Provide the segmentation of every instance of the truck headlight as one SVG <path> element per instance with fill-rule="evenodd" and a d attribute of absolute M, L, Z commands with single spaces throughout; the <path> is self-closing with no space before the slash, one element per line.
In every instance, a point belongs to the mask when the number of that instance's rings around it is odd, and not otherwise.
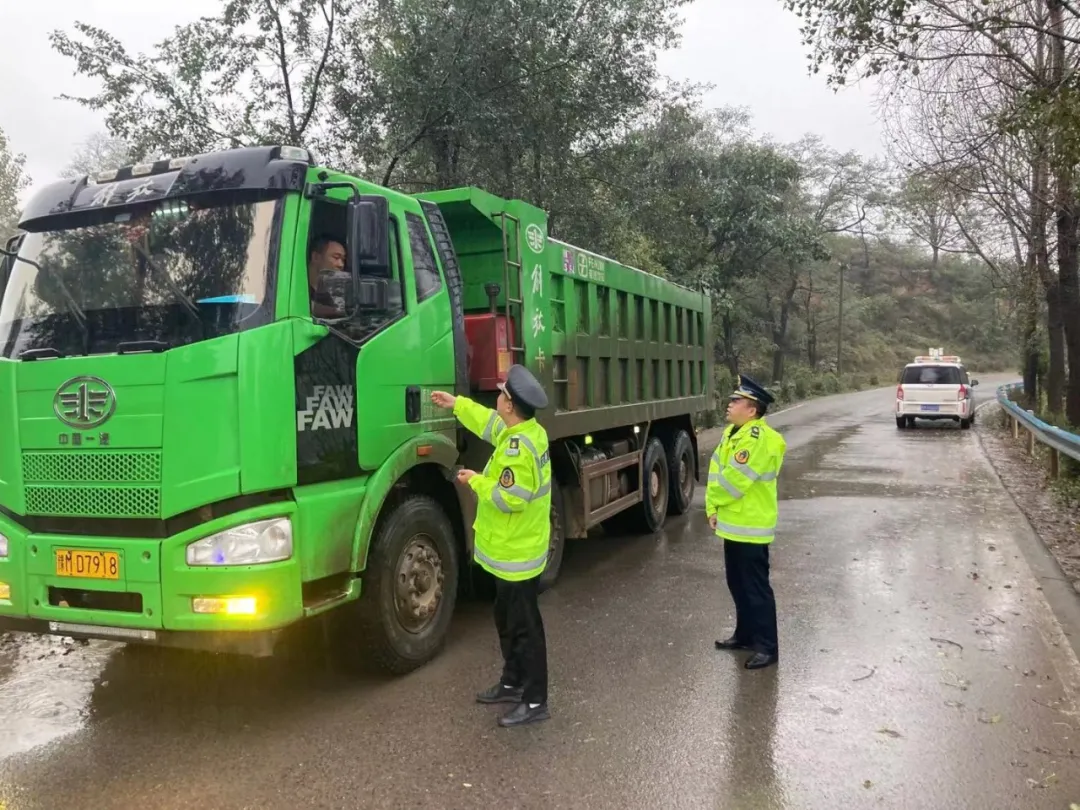
<path fill-rule="evenodd" d="M 189 544 L 186 549 L 187 564 L 193 566 L 250 565 L 276 562 L 289 559 L 292 555 L 292 527 L 290 518 L 275 518 L 254 522 L 231 528 Z"/>
<path fill-rule="evenodd" d="M 8 538 L 4 535 L 0 533 L 0 559 L 8 557 L 9 553 L 9 542 Z"/>

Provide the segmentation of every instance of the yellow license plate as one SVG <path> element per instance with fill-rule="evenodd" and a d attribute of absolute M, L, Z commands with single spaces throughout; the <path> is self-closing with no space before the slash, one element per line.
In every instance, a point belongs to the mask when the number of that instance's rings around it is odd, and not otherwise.
<path fill-rule="evenodd" d="M 120 556 L 117 552 L 58 549 L 55 553 L 56 576 L 92 579 L 118 580 L 120 576 Z"/>

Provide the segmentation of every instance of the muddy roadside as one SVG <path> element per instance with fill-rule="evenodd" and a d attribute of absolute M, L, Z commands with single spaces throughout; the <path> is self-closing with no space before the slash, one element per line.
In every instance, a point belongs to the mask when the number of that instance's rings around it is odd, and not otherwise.
<path fill-rule="evenodd" d="M 989 404 L 980 411 L 975 430 L 983 448 L 1005 487 L 1055 560 L 1074 591 L 1080 595 L 1080 504 L 1065 502 L 1049 485 L 1047 466 L 1041 459 L 1028 455 L 1024 442 L 1013 439 L 1006 427 L 1004 416 L 997 404 Z"/>

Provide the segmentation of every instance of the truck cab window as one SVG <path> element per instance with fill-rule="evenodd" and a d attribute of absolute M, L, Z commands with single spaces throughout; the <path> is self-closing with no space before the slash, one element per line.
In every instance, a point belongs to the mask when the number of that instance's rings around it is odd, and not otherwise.
<path fill-rule="evenodd" d="M 316 237 L 309 246 L 307 272 L 311 316 L 321 318 L 343 318 L 343 311 L 328 290 L 324 280 L 327 275 L 344 273 L 346 264 L 346 249 L 343 243 L 330 234 L 323 234 Z"/>
<path fill-rule="evenodd" d="M 417 301 L 421 302 L 438 292 L 441 288 L 441 280 L 426 227 L 422 219 L 409 212 L 406 216 L 415 276 Z"/>

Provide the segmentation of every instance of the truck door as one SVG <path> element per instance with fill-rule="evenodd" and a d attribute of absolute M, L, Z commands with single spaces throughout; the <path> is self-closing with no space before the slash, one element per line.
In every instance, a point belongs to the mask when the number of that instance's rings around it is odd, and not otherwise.
<path fill-rule="evenodd" d="M 298 262 L 297 272 L 306 277 L 297 278 L 293 288 L 306 290 L 299 299 L 301 322 L 296 332 L 295 372 L 298 484 L 350 478 L 371 467 L 361 462 L 360 448 L 379 432 L 372 427 L 381 417 L 387 421 L 380 428 L 393 434 L 396 425 L 403 424 L 404 385 L 398 387 L 397 396 L 379 381 L 377 369 L 367 369 L 368 380 L 358 374 L 359 359 L 372 347 L 376 356 L 382 335 L 406 321 L 399 231 L 392 220 L 390 231 L 391 275 L 385 307 L 357 311 L 349 321 L 332 326 L 327 335 L 311 313 L 315 304 L 333 306 L 333 276 L 348 276 L 347 267 L 339 271 L 333 264 L 333 250 L 322 261 L 316 254 L 330 241 L 347 247 L 346 220 L 347 192 L 334 188 L 328 197 L 311 201 L 310 222 L 300 222 L 302 263 Z M 390 399 L 396 401 L 400 415 L 389 414 Z M 320 268 L 320 260 L 329 265 Z"/>
<path fill-rule="evenodd" d="M 430 235 L 418 206 L 416 211 L 394 212 L 390 231 L 397 236 L 399 249 L 392 252 L 391 259 L 402 271 L 406 316 L 388 327 L 364 347 L 359 356 L 358 377 L 361 395 L 358 401 L 359 451 L 360 466 L 365 469 L 375 469 L 401 444 L 425 431 L 444 430 L 453 436 L 454 421 L 448 414 L 436 411 L 429 400 L 431 392 L 438 389 L 452 390 L 454 386 L 454 356 L 448 292 L 437 263 Z"/>

